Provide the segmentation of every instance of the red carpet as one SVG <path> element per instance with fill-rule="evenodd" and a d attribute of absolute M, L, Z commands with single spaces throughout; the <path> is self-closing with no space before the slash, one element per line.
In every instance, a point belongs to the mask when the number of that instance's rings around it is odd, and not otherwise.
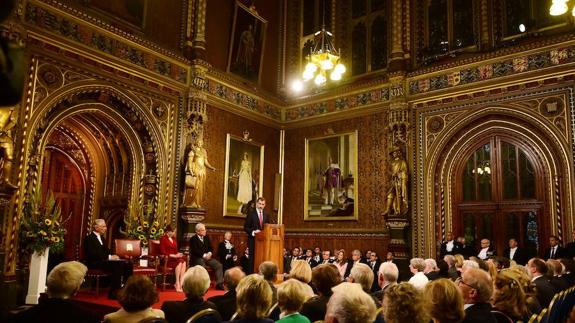
<path fill-rule="evenodd" d="M 121 307 L 117 300 L 112 300 L 107 298 L 107 289 L 102 289 L 98 297 L 96 297 L 94 292 L 87 289 L 81 289 L 78 293 L 73 299 L 81 302 L 89 303 L 111 307 L 118 309 Z M 184 293 L 178 292 L 172 289 L 168 289 L 165 291 L 159 291 L 159 301 L 153 305 L 153 308 L 159 309 L 164 301 L 184 300 L 185 298 Z M 224 291 L 217 290 L 210 288 L 204 297 L 206 299 L 213 296 L 220 295 L 224 294 Z"/>

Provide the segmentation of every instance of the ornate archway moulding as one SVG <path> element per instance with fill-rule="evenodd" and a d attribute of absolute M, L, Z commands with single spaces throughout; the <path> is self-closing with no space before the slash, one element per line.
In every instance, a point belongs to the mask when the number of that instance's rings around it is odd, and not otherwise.
<path fill-rule="evenodd" d="M 549 207 L 551 233 L 557 233 L 565 226 L 573 229 L 573 218 L 563 217 L 561 213 L 568 214 L 574 210 L 574 199 L 572 192 L 575 187 L 574 168 L 571 162 L 574 154 L 573 134 L 575 130 L 571 126 L 575 121 L 573 106 L 573 87 L 561 87 L 529 92 L 523 91 L 511 96 L 491 98 L 462 105 L 450 104 L 421 107 L 414 111 L 415 143 L 413 164 L 415 177 L 413 183 L 416 198 L 412 215 L 413 227 L 413 250 L 416 255 L 435 255 L 436 247 L 434 241 L 438 236 L 435 224 L 444 230 L 449 230 L 452 224 L 447 206 L 452 202 L 446 176 L 437 179 L 436 172 L 448 172 L 453 165 L 447 165 L 444 161 L 454 159 L 464 145 L 469 145 L 472 128 L 481 129 L 482 125 L 476 125 L 472 122 L 491 115 L 499 117 L 492 119 L 491 129 L 501 129 L 528 138 L 532 149 L 539 152 L 541 162 L 550 173 L 546 185 L 551 192 L 546 192 Z M 560 113 L 549 115 L 542 107 L 547 105 L 546 100 L 553 96 L 565 104 Z M 561 169 L 561 182 L 555 180 Z M 463 133 L 457 142 L 453 144 L 455 137 Z M 518 124 L 508 121 L 513 119 L 522 121 Z M 560 208 L 555 207 L 556 202 L 562 203 Z M 445 202 L 440 205 L 436 202 L 440 199 Z M 550 109 L 556 109 L 552 103 Z M 559 183 L 558 191 L 554 190 Z"/>

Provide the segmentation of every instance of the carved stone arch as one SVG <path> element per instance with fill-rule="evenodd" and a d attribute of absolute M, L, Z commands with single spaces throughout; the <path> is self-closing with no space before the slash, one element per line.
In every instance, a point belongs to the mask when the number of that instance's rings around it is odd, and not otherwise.
<path fill-rule="evenodd" d="M 547 234 L 560 234 L 564 226 L 572 226 L 571 219 L 562 215 L 573 212 L 573 198 L 570 192 L 573 185 L 573 165 L 569 164 L 570 146 L 549 122 L 535 112 L 504 106 L 492 106 L 469 111 L 464 114 L 437 138 L 429 148 L 424 165 L 423 187 L 428 187 L 427 192 L 422 192 L 424 201 L 423 219 L 425 235 L 441 241 L 446 231 L 450 231 L 453 224 L 453 182 L 456 169 L 462 162 L 486 136 L 496 134 L 511 139 L 523 149 L 531 152 L 532 161 L 545 176 L 544 191 L 546 219 L 545 228 Z M 437 246 L 433 243 L 424 244 L 425 250 L 419 250 L 422 254 L 435 255 Z"/>
<path fill-rule="evenodd" d="M 20 189 L 16 200 L 20 210 L 28 191 L 37 185 L 41 171 L 42 153 L 47 139 L 53 129 L 63 120 L 74 115 L 92 111 L 108 116 L 119 122 L 119 127 L 129 140 L 130 144 L 130 149 L 134 157 L 135 165 L 132 189 L 130 195 L 130 204 L 134 206 L 141 201 L 144 194 L 143 188 L 146 162 L 143 150 L 145 140 L 149 141 L 153 149 L 153 156 L 154 160 L 151 174 L 155 179 L 154 210 L 156 214 L 163 214 L 166 202 L 171 203 L 159 197 L 159 188 L 163 186 L 166 179 L 159 174 L 166 174 L 167 165 L 164 140 L 151 112 L 144 108 L 140 101 L 135 97 L 107 84 L 96 84 L 92 82 L 81 81 L 70 86 L 57 90 L 39 105 L 34 108 L 30 114 L 25 116 L 26 128 L 23 147 L 20 172 L 18 176 Z M 158 215 L 158 220 L 163 223 L 166 219 Z M 163 204 L 158 206 L 158 200 Z"/>

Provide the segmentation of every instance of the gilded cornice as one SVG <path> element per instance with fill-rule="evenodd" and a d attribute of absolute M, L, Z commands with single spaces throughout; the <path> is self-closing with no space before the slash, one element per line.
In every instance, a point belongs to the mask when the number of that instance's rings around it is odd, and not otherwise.
<path fill-rule="evenodd" d="M 74 43 L 79 44 L 96 51 L 110 60 L 119 61 L 133 65 L 155 75 L 175 81 L 180 84 L 187 84 L 190 64 L 188 60 L 158 46 L 106 24 L 103 22 L 53 0 L 30 0 L 26 5 L 24 16 L 24 22 L 30 29 L 40 34 L 56 35 Z M 56 40 L 49 36 L 50 41 Z"/>

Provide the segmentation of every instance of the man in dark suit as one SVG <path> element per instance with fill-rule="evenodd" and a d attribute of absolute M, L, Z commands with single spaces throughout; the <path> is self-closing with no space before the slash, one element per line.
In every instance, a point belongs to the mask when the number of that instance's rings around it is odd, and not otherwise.
<path fill-rule="evenodd" d="M 565 247 L 565 257 L 573 259 L 575 256 L 575 230 L 573 230 L 572 233 L 572 241 L 568 243 Z"/>
<path fill-rule="evenodd" d="M 292 249 L 292 254 L 285 257 L 284 260 L 284 273 L 289 273 L 291 269 L 291 266 L 292 262 L 299 259 L 299 247 L 296 247 Z"/>
<path fill-rule="evenodd" d="M 481 248 L 478 254 L 477 255 L 478 258 L 482 260 L 486 260 L 490 258 L 492 258 L 497 255 L 497 254 L 494 247 L 490 244 L 490 240 L 485 238 L 481 240 Z"/>
<path fill-rule="evenodd" d="M 245 277 L 245 273 L 238 267 L 234 267 L 227 270 L 224 274 L 224 287 L 227 292 L 222 295 L 215 296 L 208 298 L 208 301 L 214 303 L 216 306 L 218 311 L 221 316 L 223 321 L 229 321 L 235 312 L 236 310 L 236 298 L 237 300 L 236 288 L 239 283 L 241 279 Z"/>
<path fill-rule="evenodd" d="M 445 237 L 445 241 L 441 244 L 440 249 L 440 258 L 443 258 L 446 254 L 452 255 L 456 254 L 456 252 L 458 248 L 458 242 L 454 240 L 454 238 L 452 232 L 447 232 Z"/>
<path fill-rule="evenodd" d="M 131 264 L 127 261 L 123 261 L 116 255 L 112 255 L 109 248 L 108 248 L 105 236 L 107 229 L 105 220 L 101 219 L 95 219 L 93 227 L 93 231 L 85 237 L 83 246 L 84 250 L 84 261 L 89 269 L 99 269 L 109 273 L 111 276 L 110 289 L 108 297 L 115 300 L 117 291 L 122 287 L 122 280 L 126 281 L 131 274 L 133 269 Z"/>
<path fill-rule="evenodd" d="M 463 295 L 465 306 L 465 316 L 464 323 L 496 323 L 497 321 L 491 312 L 492 307 L 489 301 L 493 292 L 493 284 L 491 278 L 487 272 L 480 269 L 470 268 L 463 273 L 461 278 L 457 280 L 462 295 Z"/>
<path fill-rule="evenodd" d="M 507 248 L 504 252 L 503 256 L 509 259 L 514 261 L 518 264 L 521 265 L 525 265 L 528 259 L 528 257 L 527 253 L 523 248 L 519 248 L 517 240 L 514 238 L 510 238 L 508 244 L 509 244 L 509 248 Z"/>
<path fill-rule="evenodd" d="M 311 249 L 306 249 L 305 254 L 305 255 L 302 259 L 306 261 L 310 266 L 313 269 L 317 264 L 317 263 L 314 256 L 313 257 L 313 253 Z"/>
<path fill-rule="evenodd" d="M 566 255 L 565 249 L 559 245 L 559 238 L 553 235 L 549 237 L 549 248 L 546 249 L 544 254 L 544 258 L 545 260 L 552 259 L 559 259 L 565 257 Z"/>
<path fill-rule="evenodd" d="M 370 255 L 370 259 L 367 262 L 367 264 L 371 269 L 374 275 L 374 279 L 372 285 L 371 292 L 374 292 L 379 289 L 378 281 L 376 278 L 378 277 L 378 273 L 381 262 L 378 257 L 376 252 L 372 251 Z"/>
<path fill-rule="evenodd" d="M 246 218 L 244 225 L 244 230 L 248 236 L 248 246 L 250 251 L 250 255 L 247 273 L 249 274 L 254 272 L 255 244 L 255 235 L 260 232 L 263 228 L 264 224 L 270 223 L 270 217 L 268 213 L 264 210 L 266 202 L 263 197 L 258 197 L 256 204 L 256 208 L 249 213 Z"/>
<path fill-rule="evenodd" d="M 216 279 L 216 289 L 223 290 L 223 267 L 221 263 L 213 257 L 213 249 L 209 238 L 206 234 L 206 226 L 202 223 L 198 223 L 195 228 L 196 234 L 189 240 L 190 247 L 191 265 L 193 266 L 198 265 L 211 267 L 215 271 Z"/>
<path fill-rule="evenodd" d="M 553 286 L 549 281 L 546 275 L 548 268 L 545 262 L 539 258 L 533 258 L 528 261 L 527 268 L 529 273 L 532 278 L 532 282 L 536 285 L 536 296 L 542 308 L 547 307 L 550 303 L 556 292 Z"/>
<path fill-rule="evenodd" d="M 356 249 L 352 251 L 352 257 L 348 262 L 345 274 L 344 275 L 345 280 L 349 276 L 354 265 L 360 263 L 364 263 L 362 260 L 362 256 L 361 252 L 357 249 Z"/>
<path fill-rule="evenodd" d="M 465 237 L 461 236 L 457 238 L 458 245 L 457 246 L 456 251 L 454 251 L 455 254 L 459 254 L 463 255 L 465 259 L 469 258 L 471 256 L 475 256 L 477 253 L 474 247 L 466 244 L 466 240 Z"/>

